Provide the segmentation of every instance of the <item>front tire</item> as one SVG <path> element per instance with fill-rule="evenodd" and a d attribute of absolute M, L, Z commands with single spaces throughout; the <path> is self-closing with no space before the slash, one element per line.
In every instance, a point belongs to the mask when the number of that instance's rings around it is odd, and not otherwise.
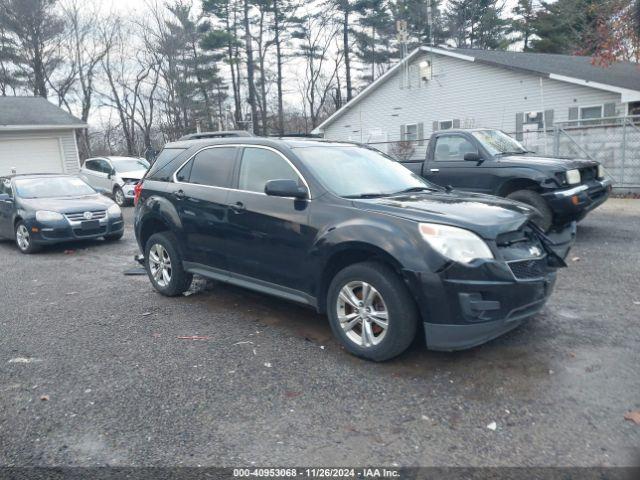
<path fill-rule="evenodd" d="M 40 250 L 40 246 L 34 244 L 28 228 L 23 221 L 19 221 L 15 227 L 15 241 L 17 246 L 21 253 L 26 254 L 31 254 L 36 252 Z"/>
<path fill-rule="evenodd" d="M 122 189 L 120 186 L 115 186 L 113 192 L 113 198 L 116 204 L 120 207 L 122 207 L 126 205 L 126 198 Z"/>
<path fill-rule="evenodd" d="M 393 358 L 406 350 L 415 338 L 419 316 L 415 303 L 400 276 L 389 266 L 376 262 L 365 262 L 346 267 L 335 276 L 329 287 L 327 298 L 327 309 L 331 327 L 334 334 L 350 353 L 362 358 L 375 361 L 383 361 Z"/>
<path fill-rule="evenodd" d="M 508 199 L 515 200 L 533 207 L 537 210 L 532 219 L 534 223 L 544 231 L 547 232 L 551 228 L 553 221 L 553 214 L 546 202 L 538 193 L 530 190 L 519 190 L 512 193 L 507 196 Z"/>
<path fill-rule="evenodd" d="M 193 276 L 185 271 L 182 262 L 182 258 L 177 249 L 177 240 L 173 234 L 169 232 L 161 232 L 151 236 L 147 242 L 145 249 L 145 267 L 152 284 L 155 289 L 164 296 L 176 296 L 185 292 L 190 287 Z"/>

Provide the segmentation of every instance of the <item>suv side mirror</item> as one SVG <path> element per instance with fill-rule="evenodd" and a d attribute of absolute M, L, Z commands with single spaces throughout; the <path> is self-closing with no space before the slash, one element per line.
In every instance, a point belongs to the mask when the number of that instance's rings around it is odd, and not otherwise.
<path fill-rule="evenodd" d="M 5 203 L 11 202 L 13 201 L 12 197 L 8 194 L 4 193 L 2 194 L 0 194 L 0 202 L 7 202 Z"/>
<path fill-rule="evenodd" d="M 270 196 L 289 197 L 299 199 L 304 199 L 308 198 L 308 192 L 306 188 L 299 186 L 297 182 L 293 180 L 287 180 L 284 179 L 280 180 L 271 180 L 266 183 L 265 188 L 265 193 Z"/>
<path fill-rule="evenodd" d="M 482 158 L 478 152 L 469 152 L 464 154 L 464 160 L 466 161 L 470 161 L 481 162 Z"/>

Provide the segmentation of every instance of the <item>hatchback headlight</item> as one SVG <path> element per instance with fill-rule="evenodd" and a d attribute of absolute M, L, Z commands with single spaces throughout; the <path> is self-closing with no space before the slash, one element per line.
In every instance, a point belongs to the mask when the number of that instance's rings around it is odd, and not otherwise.
<path fill-rule="evenodd" d="M 605 177 L 605 173 L 603 165 L 599 164 L 598 167 L 597 177 L 600 179 L 602 179 Z"/>
<path fill-rule="evenodd" d="M 566 175 L 567 183 L 572 185 L 581 183 L 581 176 L 579 170 L 575 169 L 571 170 L 567 170 Z"/>
<path fill-rule="evenodd" d="M 122 212 L 120 208 L 117 204 L 113 204 L 108 208 L 107 212 L 109 216 L 118 217 L 122 216 Z"/>
<path fill-rule="evenodd" d="M 57 212 L 51 211 L 40 210 L 36 212 L 35 218 L 39 222 L 49 222 L 62 220 L 64 219 L 63 215 Z"/>
<path fill-rule="evenodd" d="M 467 264 L 476 259 L 494 259 L 493 254 L 486 243 L 478 236 L 470 231 L 460 228 L 438 224 L 424 223 L 420 223 L 419 229 L 422 236 L 438 253 L 450 259 L 460 263 Z"/>

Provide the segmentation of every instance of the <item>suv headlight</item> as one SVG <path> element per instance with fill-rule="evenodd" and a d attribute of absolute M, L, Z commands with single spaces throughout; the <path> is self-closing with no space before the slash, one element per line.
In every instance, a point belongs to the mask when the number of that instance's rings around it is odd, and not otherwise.
<path fill-rule="evenodd" d="M 476 259 L 494 259 L 493 254 L 486 243 L 478 236 L 470 231 L 460 228 L 438 224 L 424 223 L 419 223 L 419 229 L 422 236 L 437 252 L 446 257 L 457 262 L 467 264 Z"/>
<path fill-rule="evenodd" d="M 115 217 L 119 217 L 123 214 L 120 208 L 117 204 L 112 204 L 107 210 L 108 215 L 111 216 Z"/>
<path fill-rule="evenodd" d="M 598 167 L 597 177 L 600 179 L 602 179 L 605 177 L 605 173 L 603 165 L 599 164 Z"/>
<path fill-rule="evenodd" d="M 571 170 L 567 170 L 566 175 L 567 183 L 572 185 L 581 183 L 581 176 L 579 170 L 575 169 Z"/>
<path fill-rule="evenodd" d="M 41 210 L 35 212 L 36 213 L 35 217 L 38 222 L 47 222 L 63 220 L 64 219 L 63 215 L 57 212 Z"/>

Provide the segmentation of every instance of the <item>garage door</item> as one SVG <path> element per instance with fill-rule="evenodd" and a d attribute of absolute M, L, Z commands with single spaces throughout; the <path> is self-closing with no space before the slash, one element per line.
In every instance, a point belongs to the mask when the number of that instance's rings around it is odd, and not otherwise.
<path fill-rule="evenodd" d="M 26 137 L 23 139 L 12 139 L 10 140 L 0 139 L 0 175 L 9 174 L 14 167 L 18 173 L 63 173 L 64 171 L 59 142 L 58 138 L 35 139 Z"/>

